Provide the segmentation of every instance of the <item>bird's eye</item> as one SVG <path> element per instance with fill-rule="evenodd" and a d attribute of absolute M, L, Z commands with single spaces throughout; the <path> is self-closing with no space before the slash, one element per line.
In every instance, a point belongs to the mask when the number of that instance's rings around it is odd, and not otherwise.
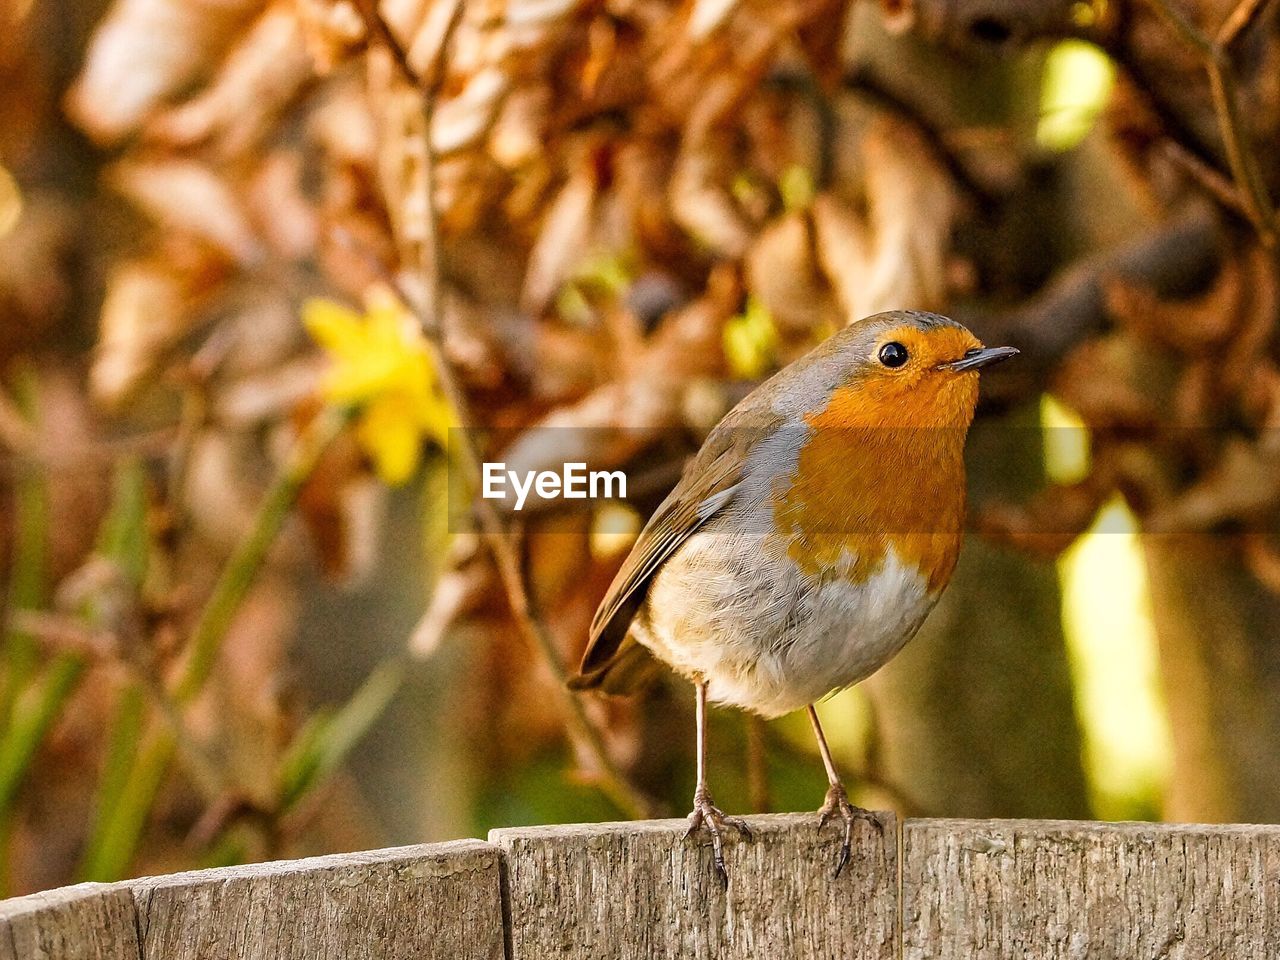
<path fill-rule="evenodd" d="M 909 359 L 908 351 L 902 343 L 896 341 L 892 341 L 883 345 L 880 349 L 878 355 L 880 362 L 885 366 L 891 368 L 898 368 L 903 366 Z"/>

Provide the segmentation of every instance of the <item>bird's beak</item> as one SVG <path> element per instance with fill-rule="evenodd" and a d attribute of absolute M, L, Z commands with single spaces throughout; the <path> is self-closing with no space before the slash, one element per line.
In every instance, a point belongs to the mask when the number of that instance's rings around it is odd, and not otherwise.
<path fill-rule="evenodd" d="M 962 372 L 980 369 L 1003 361 L 1018 355 L 1020 351 L 1016 348 L 1007 346 L 997 347 L 974 348 L 967 351 L 961 359 L 942 364 L 942 368 L 955 372 Z"/>

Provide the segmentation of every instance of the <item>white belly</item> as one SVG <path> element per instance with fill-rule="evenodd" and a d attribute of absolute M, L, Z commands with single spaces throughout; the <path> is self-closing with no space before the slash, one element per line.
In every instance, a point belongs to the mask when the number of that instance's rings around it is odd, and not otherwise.
<path fill-rule="evenodd" d="M 801 574 L 776 537 L 733 536 L 705 530 L 694 535 L 661 569 L 651 586 L 644 615 L 633 630 L 636 638 L 685 676 L 706 678 L 710 699 L 773 717 L 804 707 L 834 691 L 864 679 L 890 659 L 914 635 L 935 601 L 919 571 L 903 566 L 891 548 L 880 567 L 862 582 L 853 584 L 835 572 L 816 578 Z"/>

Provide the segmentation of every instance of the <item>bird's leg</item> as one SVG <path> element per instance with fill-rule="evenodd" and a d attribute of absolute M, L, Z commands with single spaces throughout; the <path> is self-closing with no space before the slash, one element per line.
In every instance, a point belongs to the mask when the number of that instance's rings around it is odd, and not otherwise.
<path fill-rule="evenodd" d="M 882 826 L 873 813 L 851 804 L 834 765 L 828 745 L 817 715 L 815 707 L 811 704 L 807 709 L 830 785 L 820 810 L 820 829 L 834 816 L 839 815 L 844 824 L 843 840 L 834 876 L 838 877 L 850 858 L 853 823 L 859 819 L 866 820 L 880 830 Z"/>
<path fill-rule="evenodd" d="M 723 855 L 721 832 L 726 827 L 733 827 L 749 839 L 751 835 L 748 825 L 739 818 L 727 816 L 714 805 L 706 785 L 705 766 L 705 724 L 707 688 L 705 681 L 695 681 L 696 699 L 696 762 L 697 778 L 692 812 L 688 815 L 689 827 L 685 835 L 686 839 L 704 825 L 711 834 L 715 869 L 722 883 L 727 887 L 728 877 Z"/>

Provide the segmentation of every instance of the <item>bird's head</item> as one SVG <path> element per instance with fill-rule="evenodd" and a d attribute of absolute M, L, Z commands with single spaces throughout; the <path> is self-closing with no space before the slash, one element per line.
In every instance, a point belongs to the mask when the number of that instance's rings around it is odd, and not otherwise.
<path fill-rule="evenodd" d="M 950 319 L 933 314 L 909 311 L 893 311 L 868 317 L 836 333 L 821 351 L 837 363 L 834 387 L 824 414 L 828 422 L 848 427 L 965 428 L 972 422 L 978 395 L 979 370 L 1018 354 L 1013 347 L 985 347 L 966 327 Z"/>

